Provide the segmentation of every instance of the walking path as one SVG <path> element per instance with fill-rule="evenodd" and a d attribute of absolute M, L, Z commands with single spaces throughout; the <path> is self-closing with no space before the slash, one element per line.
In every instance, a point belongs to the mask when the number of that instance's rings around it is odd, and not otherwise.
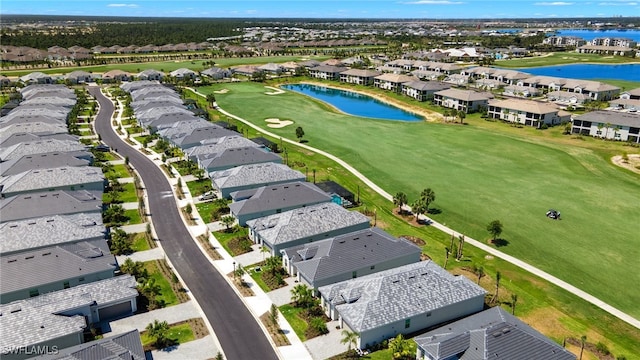
<path fill-rule="evenodd" d="M 527 263 L 493 248 L 483 243 L 465 235 L 465 242 L 477 247 L 496 257 L 500 258 L 536 275 L 597 306 L 607 312 L 639 329 L 640 329 L 640 321 L 616 308 L 568 283 Z M 377 185 L 349 164 L 337 157 L 331 154 L 302 143 L 291 140 L 270 132 L 242 118 L 227 112 L 214 103 L 212 106 L 223 114 L 239 121 L 251 127 L 265 135 L 280 139 L 282 141 L 322 155 L 338 163 L 362 181 L 380 195 L 389 201 L 393 201 L 393 196 Z M 430 225 L 448 234 L 452 234 L 455 236 L 463 235 L 456 231 L 427 217 L 423 217 Z M 194 89 L 188 88 L 192 91 L 200 96 L 206 97 L 205 95 L 198 92 Z"/>

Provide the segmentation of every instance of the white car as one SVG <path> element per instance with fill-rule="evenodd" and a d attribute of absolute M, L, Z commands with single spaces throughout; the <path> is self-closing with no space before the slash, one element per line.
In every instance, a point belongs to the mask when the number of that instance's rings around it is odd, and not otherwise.
<path fill-rule="evenodd" d="M 217 197 L 215 193 L 216 192 L 210 191 L 203 194 L 198 197 L 198 200 L 203 201 L 212 200 L 217 198 Z"/>

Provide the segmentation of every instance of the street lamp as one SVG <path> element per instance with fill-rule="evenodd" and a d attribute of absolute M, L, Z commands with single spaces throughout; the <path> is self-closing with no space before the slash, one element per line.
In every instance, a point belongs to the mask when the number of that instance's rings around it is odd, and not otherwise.
<path fill-rule="evenodd" d="M 236 263 L 237 262 L 233 261 L 233 275 L 235 279 L 236 276 L 235 269 Z"/>

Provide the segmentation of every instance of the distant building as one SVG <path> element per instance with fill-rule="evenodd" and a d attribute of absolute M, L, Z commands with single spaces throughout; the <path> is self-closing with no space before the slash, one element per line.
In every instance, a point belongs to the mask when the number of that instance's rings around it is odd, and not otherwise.
<path fill-rule="evenodd" d="M 489 118 L 497 119 L 513 123 L 517 123 L 528 126 L 539 128 L 544 124 L 549 125 L 555 125 L 567 122 L 571 120 L 571 113 L 560 110 L 555 106 L 549 104 L 531 100 L 511 99 L 501 100 L 489 101 L 487 114 Z"/>
<path fill-rule="evenodd" d="M 640 114 L 601 110 L 590 112 L 574 117 L 572 123 L 572 133 L 592 136 L 596 137 L 635 143 L 640 143 Z"/>

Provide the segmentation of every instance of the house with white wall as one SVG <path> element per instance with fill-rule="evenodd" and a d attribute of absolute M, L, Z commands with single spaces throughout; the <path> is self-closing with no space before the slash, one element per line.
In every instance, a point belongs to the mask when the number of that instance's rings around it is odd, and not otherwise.
<path fill-rule="evenodd" d="M 636 113 L 600 110 L 590 112 L 574 117 L 572 121 L 572 134 L 578 134 L 621 141 L 626 141 L 634 143 L 640 143 L 640 114 Z"/>

